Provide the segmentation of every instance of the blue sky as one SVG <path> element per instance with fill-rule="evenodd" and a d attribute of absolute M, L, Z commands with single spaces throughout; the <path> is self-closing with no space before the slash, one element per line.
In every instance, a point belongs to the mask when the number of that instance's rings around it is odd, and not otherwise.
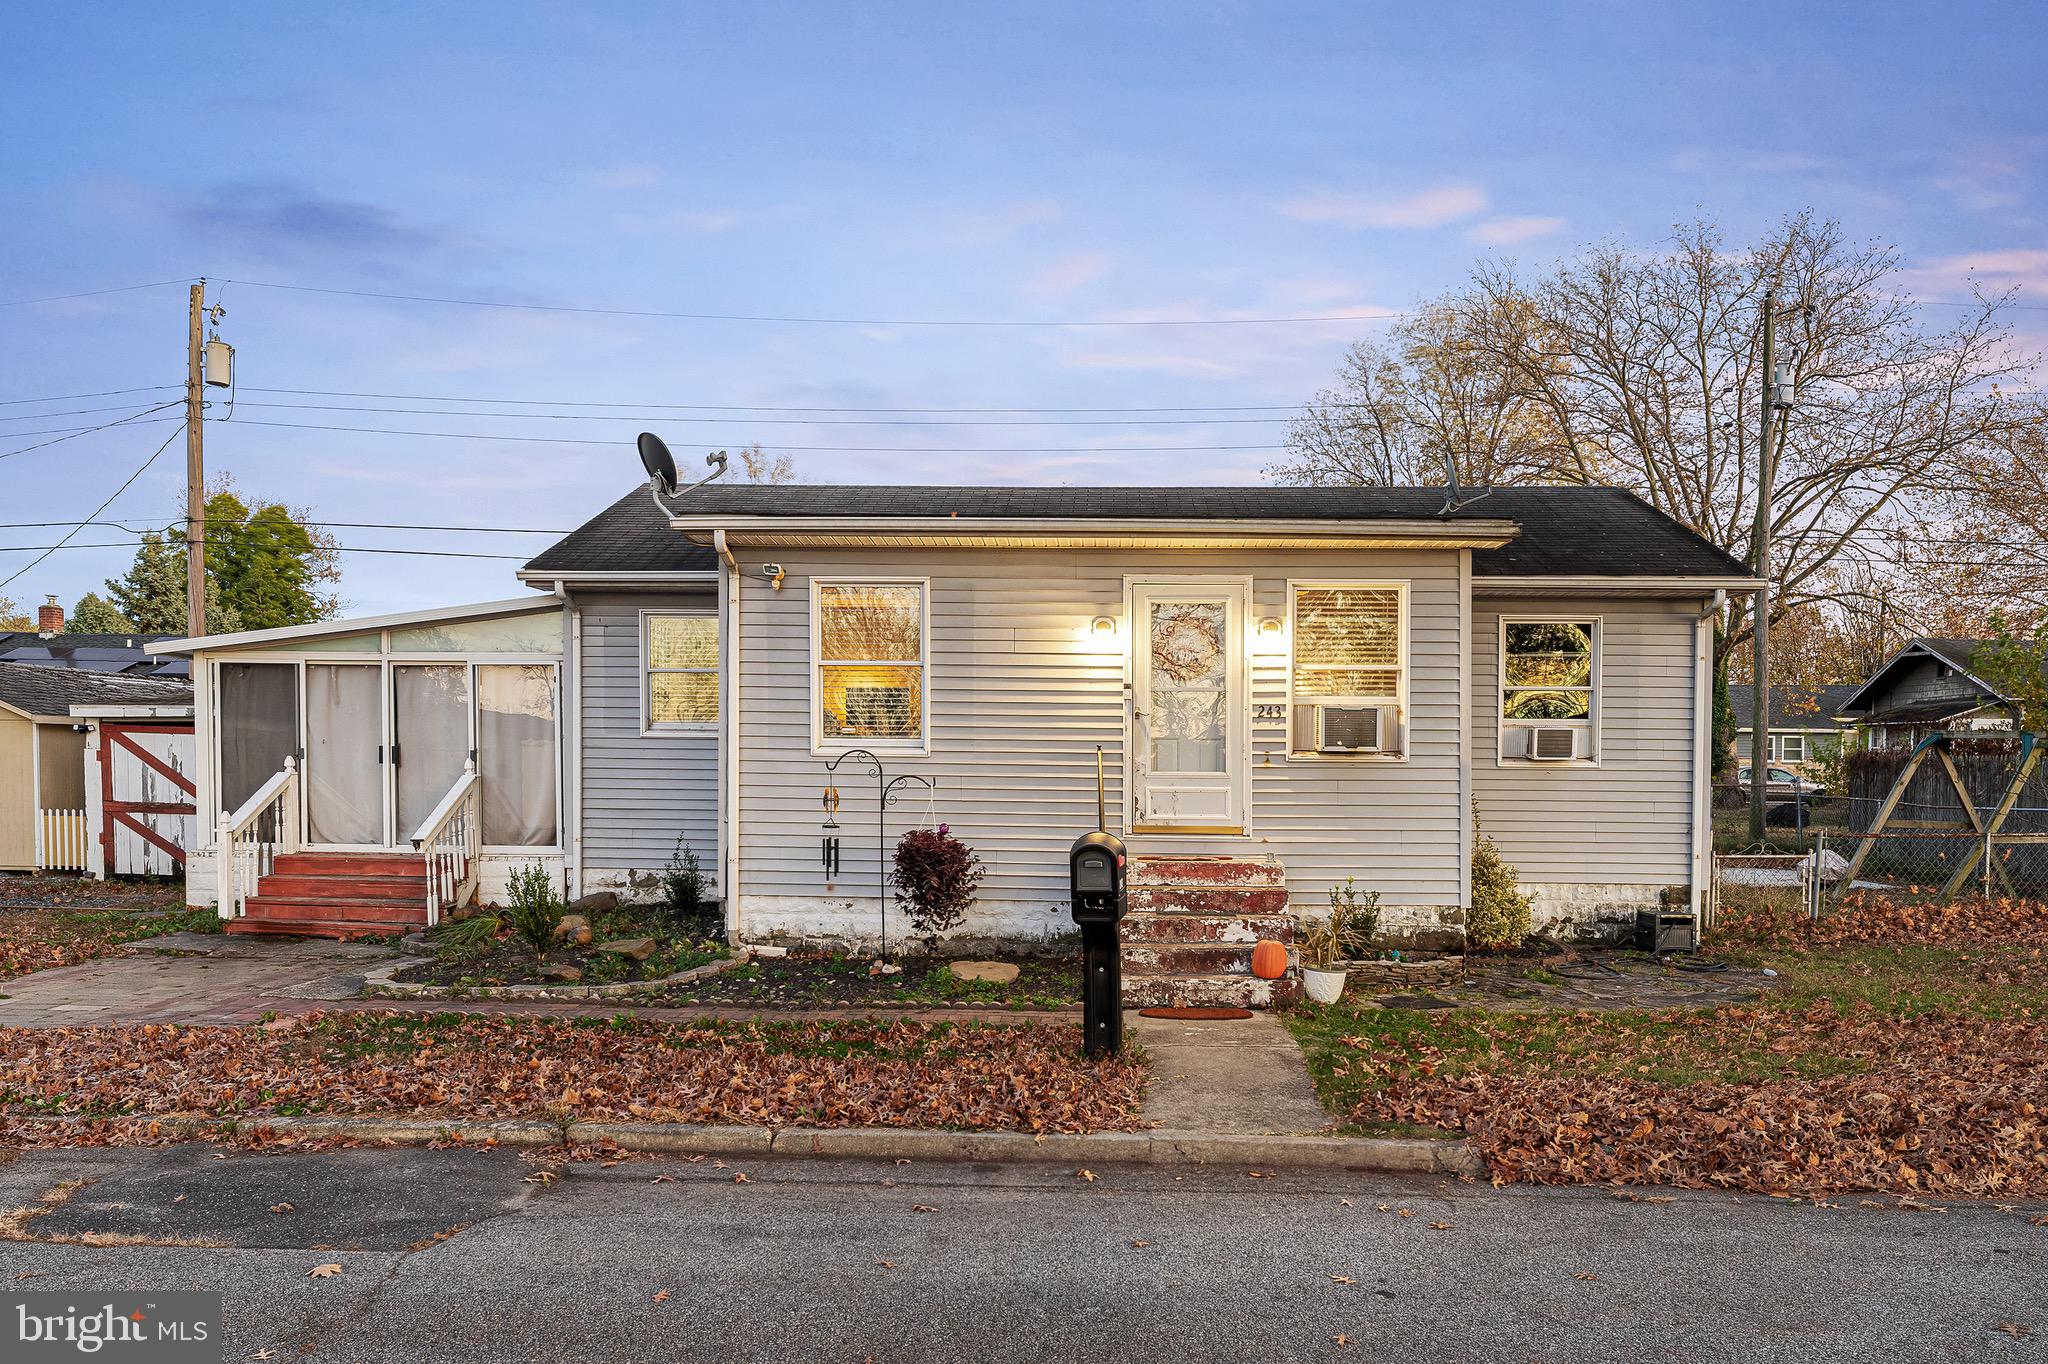
<path fill-rule="evenodd" d="M 0 302 L 206 274 L 240 356 L 236 412 L 207 428 L 208 463 L 254 493 L 309 504 L 323 520 L 569 528 L 637 481 L 631 434 L 652 424 L 685 460 L 759 439 L 814 481 L 1245 483 L 1273 456 L 1284 422 L 1132 419 L 1093 425 L 794 425 L 617 409 L 622 421 L 562 420 L 568 402 L 773 407 L 1265 407 L 1276 418 L 1327 381 L 1347 343 L 1381 324 L 1329 322 L 1210 327 L 978 328 L 697 321 L 461 307 L 258 288 L 255 282 L 623 309 L 891 320 L 1315 317 L 1399 309 L 1457 283 L 1481 255 L 1506 253 L 1533 267 L 1598 237 L 1654 242 L 1676 221 L 1710 213 L 1738 237 L 1809 206 L 1903 250 L 1922 298 L 1967 297 L 1969 275 L 2048 304 L 2048 120 L 2037 97 L 2048 12 L 2035 5 L 778 5 L 217 5 L 174 11 L 159 5 L 43 6 L 17 13 L 0 67 L 8 212 L 0 217 Z M 183 289 L 165 287 L 0 310 L 0 453 L 46 438 L 25 433 L 107 421 L 151 394 L 41 404 L 10 401 L 182 381 Z M 0 521 L 82 518 L 174 428 L 142 421 L 0 461 Z M 342 593 L 353 613 L 508 595 L 512 563 L 348 554 Z M 127 563 L 122 548 L 54 553 L 0 594 L 70 603 Z M 265 405 L 451 406 L 260 392 L 258 388 L 532 400 L 521 418 L 301 410 Z M 133 526 L 178 514 L 183 446 L 176 442 L 111 508 Z M 344 544 L 529 553 L 546 538 L 343 530 Z M 466 440 L 303 429 L 308 424 L 598 441 Z M 0 527 L 0 545 L 46 545 L 59 531 Z M 0 578 L 33 556 L 0 552 Z"/>

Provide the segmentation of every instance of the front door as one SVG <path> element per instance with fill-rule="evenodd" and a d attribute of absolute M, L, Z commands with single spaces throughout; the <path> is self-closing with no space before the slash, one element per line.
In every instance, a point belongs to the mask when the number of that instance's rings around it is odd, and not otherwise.
<path fill-rule="evenodd" d="M 303 782 L 308 842 L 313 845 L 348 848 L 383 848 L 386 844 L 386 745 L 383 698 L 383 668 L 377 664 L 308 664 L 305 670 L 305 755 Z"/>
<path fill-rule="evenodd" d="M 1246 827 L 1248 749 L 1245 644 L 1248 585 L 1236 578 L 1132 583 L 1134 740 L 1133 761 L 1134 822 L 1137 831 L 1243 833 Z"/>

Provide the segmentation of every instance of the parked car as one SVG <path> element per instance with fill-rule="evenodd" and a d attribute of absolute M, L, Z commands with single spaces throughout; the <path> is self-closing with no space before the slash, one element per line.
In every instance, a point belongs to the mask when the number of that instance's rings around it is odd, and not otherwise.
<path fill-rule="evenodd" d="M 1768 769 L 1765 791 L 1767 801 L 1792 801 L 1801 799 L 1810 804 L 1823 803 L 1828 794 L 1824 785 L 1806 778 L 1785 768 L 1773 766 Z M 1751 785 L 1751 766 L 1745 765 L 1738 769 L 1737 785 L 1746 795 Z"/>

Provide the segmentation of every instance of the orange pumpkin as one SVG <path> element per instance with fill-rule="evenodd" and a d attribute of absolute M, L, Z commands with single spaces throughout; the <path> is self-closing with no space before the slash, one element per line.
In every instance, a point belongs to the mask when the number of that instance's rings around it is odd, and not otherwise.
<path fill-rule="evenodd" d="M 1288 952 L 1283 944 L 1274 940 L 1261 940 L 1255 945 L 1251 960 L 1252 974 L 1261 979 L 1277 979 L 1283 976 L 1288 968 Z"/>

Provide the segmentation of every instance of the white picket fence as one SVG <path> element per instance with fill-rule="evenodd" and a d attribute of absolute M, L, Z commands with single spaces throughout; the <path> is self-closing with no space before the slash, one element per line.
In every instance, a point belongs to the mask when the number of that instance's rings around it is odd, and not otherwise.
<path fill-rule="evenodd" d="M 37 860 L 40 870 L 83 871 L 89 868 L 87 813 L 83 810 L 45 810 L 38 811 L 38 841 Z"/>

